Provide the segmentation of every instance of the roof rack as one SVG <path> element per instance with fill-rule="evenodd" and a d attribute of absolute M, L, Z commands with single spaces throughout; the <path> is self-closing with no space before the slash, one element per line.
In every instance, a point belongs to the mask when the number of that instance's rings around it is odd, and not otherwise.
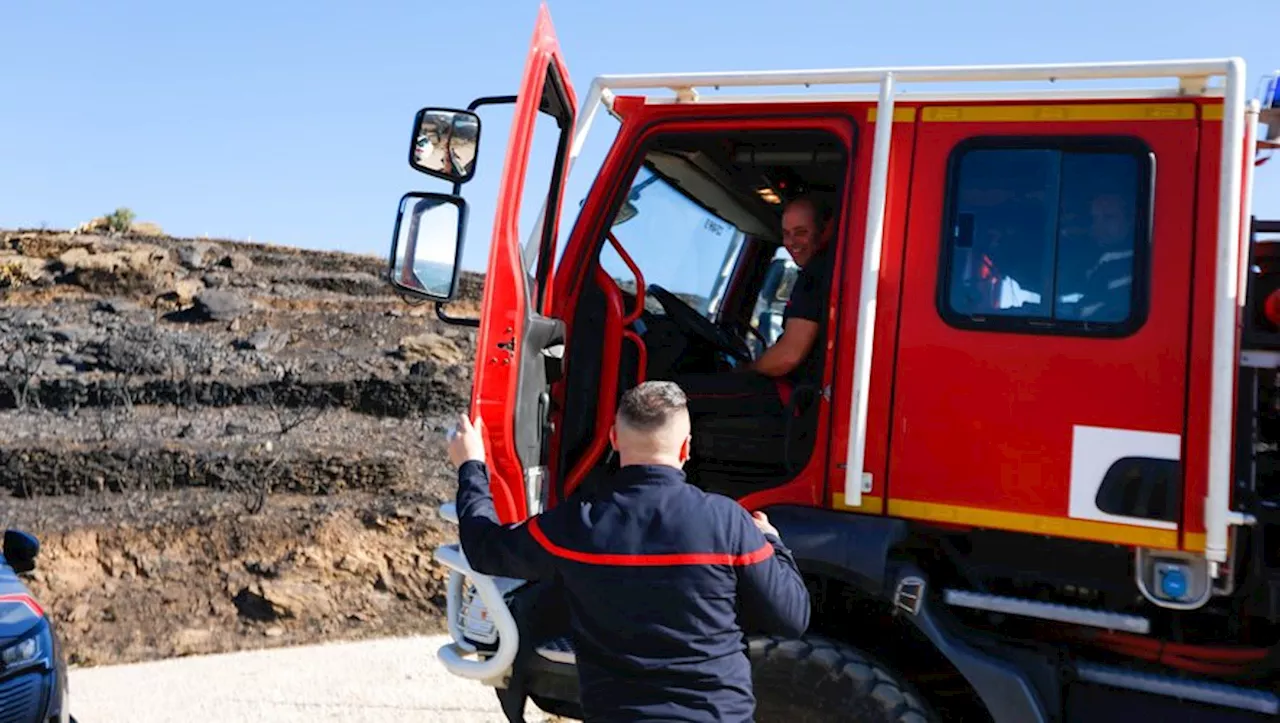
<path fill-rule="evenodd" d="M 999 82 L 1057 82 L 1071 80 L 1106 80 L 1176 78 L 1179 83 L 1174 93 L 1183 96 L 1202 95 L 1210 91 L 1208 83 L 1212 77 L 1224 75 L 1224 69 L 1231 59 L 1010 65 L 918 66 L 831 69 L 602 75 L 593 80 L 593 86 L 609 90 L 666 88 L 676 93 L 677 98 L 697 99 L 699 89 L 720 89 L 728 87 L 781 87 L 879 84 L 885 76 L 892 76 L 896 83 Z"/>

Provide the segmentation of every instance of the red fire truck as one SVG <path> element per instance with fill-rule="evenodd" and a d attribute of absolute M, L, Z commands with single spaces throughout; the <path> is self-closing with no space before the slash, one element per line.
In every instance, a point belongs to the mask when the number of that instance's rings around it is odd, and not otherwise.
<path fill-rule="evenodd" d="M 544 6 L 516 96 L 480 98 L 467 109 L 423 109 L 413 135 L 455 124 L 446 163 L 410 153 L 412 167 L 454 183 L 452 193 L 409 193 L 400 202 L 388 277 L 406 297 L 436 302 L 439 318 L 478 327 L 472 409 L 487 425 L 493 493 L 502 520 L 519 521 L 586 491 L 615 466 L 607 435 L 620 394 L 638 382 L 688 371 L 733 371 L 775 340 L 794 270 L 780 244 L 779 209 L 796 193 L 821 194 L 836 211 L 822 383 L 785 390 L 789 410 L 781 417 L 717 415 L 695 425 L 689 482 L 768 512 L 810 583 L 813 625 L 802 640 L 750 639 L 760 720 L 1096 722 L 1138 713 L 1162 721 L 1273 719 L 1280 714 L 1280 383 L 1280 245 L 1267 240 L 1280 224 L 1252 218 L 1252 176 L 1280 137 L 1280 95 L 1273 77 L 1254 101 L 1241 59 L 1039 65 L 886 68 L 604 76 L 595 79 L 579 107 Z M 554 588 L 476 574 L 455 543 L 435 553 L 449 569 L 447 644 L 438 655 L 453 674 L 487 682 L 513 710 L 528 696 L 545 711 L 576 715 L 574 655 Z M 481 130 L 476 110 L 494 103 L 514 104 L 478 320 L 444 310 L 457 293 L 467 205 L 458 194 L 473 172 Z M 558 255 L 565 179 L 601 107 L 618 119 L 620 128 Z M 534 122 L 554 120 L 560 137 L 550 178 L 525 181 Z M 527 242 L 516 236 L 522 203 L 543 207 Z"/>

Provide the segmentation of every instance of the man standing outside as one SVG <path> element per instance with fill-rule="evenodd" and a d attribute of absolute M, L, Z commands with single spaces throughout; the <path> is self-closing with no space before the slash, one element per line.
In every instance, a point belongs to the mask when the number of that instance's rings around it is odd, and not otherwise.
<path fill-rule="evenodd" d="M 828 206 L 812 196 L 802 195 L 787 202 L 782 215 L 782 243 L 800 269 L 785 309 L 783 335 L 751 364 L 731 373 L 701 373 L 680 375 L 675 379 L 689 397 L 689 408 L 695 420 L 705 414 L 782 415 L 784 406 L 779 386 L 803 384 L 821 386 L 825 351 L 827 304 L 832 273 L 831 240 L 834 234 L 833 214 Z"/>
<path fill-rule="evenodd" d="M 459 471 L 457 505 L 461 545 L 473 569 L 484 574 L 536 581 L 558 577 L 566 592 L 585 721 L 752 721 L 755 704 L 744 630 L 797 637 L 809 626 L 809 595 L 791 555 L 763 513 L 749 514 L 731 498 L 705 493 L 686 482 L 682 468 L 690 455 L 690 424 L 685 394 L 672 382 L 648 381 L 628 391 L 622 398 L 610 436 L 622 467 L 589 499 L 573 499 L 517 525 L 499 525 L 489 492 L 482 431 L 463 418 L 449 454 Z"/>

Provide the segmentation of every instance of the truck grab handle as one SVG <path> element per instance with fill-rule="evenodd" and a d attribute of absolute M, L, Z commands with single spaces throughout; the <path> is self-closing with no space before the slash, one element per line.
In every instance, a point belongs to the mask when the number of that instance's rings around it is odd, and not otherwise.
<path fill-rule="evenodd" d="M 434 556 L 437 561 L 450 568 L 446 597 L 448 629 L 454 642 L 442 646 L 437 652 L 437 657 L 449 672 L 457 676 L 479 681 L 497 680 L 508 671 L 514 662 L 519 644 L 519 633 L 515 620 L 494 580 L 485 575 L 476 573 L 469 564 L 458 543 L 438 547 Z M 476 650 L 466 643 L 464 634 L 459 625 L 457 613 L 461 606 L 464 581 L 469 576 L 480 600 L 491 617 L 498 636 L 497 650 L 487 659 L 470 659 L 466 656 L 476 654 Z"/>

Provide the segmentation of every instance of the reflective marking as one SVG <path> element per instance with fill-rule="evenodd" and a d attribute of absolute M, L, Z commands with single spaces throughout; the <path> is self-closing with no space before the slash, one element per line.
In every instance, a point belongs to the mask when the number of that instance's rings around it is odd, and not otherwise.
<path fill-rule="evenodd" d="M 922 112 L 922 122 L 1061 122 L 1171 120 L 1194 120 L 1196 116 L 1196 105 L 1189 103 L 1115 103 L 1117 104 L 1005 105 L 937 106 L 924 108 Z"/>

